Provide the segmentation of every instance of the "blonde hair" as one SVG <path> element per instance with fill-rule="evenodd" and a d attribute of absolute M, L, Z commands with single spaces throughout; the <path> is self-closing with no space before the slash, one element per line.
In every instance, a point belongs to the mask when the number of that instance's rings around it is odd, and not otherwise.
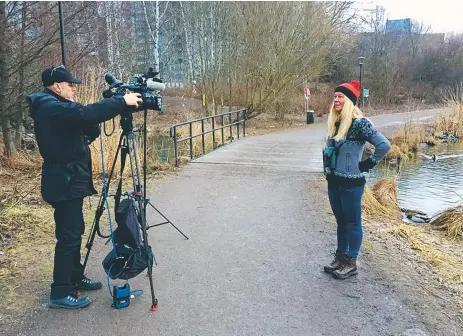
<path fill-rule="evenodd" d="M 348 97 L 344 97 L 344 104 L 343 108 L 341 112 L 337 112 L 334 108 L 334 103 L 332 104 L 328 118 L 327 123 L 327 139 L 332 138 L 336 141 L 347 138 L 346 137 L 349 129 L 352 123 L 352 119 L 355 118 L 355 119 L 363 117 L 362 112 L 353 103 Z M 340 121 L 338 132 L 335 137 L 336 127 L 335 122 Z"/>

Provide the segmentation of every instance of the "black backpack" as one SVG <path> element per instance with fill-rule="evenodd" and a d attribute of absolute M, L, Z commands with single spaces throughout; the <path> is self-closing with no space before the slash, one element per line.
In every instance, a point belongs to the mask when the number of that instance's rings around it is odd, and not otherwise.
<path fill-rule="evenodd" d="M 120 279 L 127 280 L 136 276 L 148 268 L 149 264 L 153 265 L 154 255 L 150 245 L 147 252 L 141 236 L 140 222 L 134 200 L 130 199 L 123 199 L 117 208 L 115 219 L 116 217 L 117 227 L 113 234 L 113 248 L 104 259 L 102 264 L 105 271 L 111 279 Z"/>

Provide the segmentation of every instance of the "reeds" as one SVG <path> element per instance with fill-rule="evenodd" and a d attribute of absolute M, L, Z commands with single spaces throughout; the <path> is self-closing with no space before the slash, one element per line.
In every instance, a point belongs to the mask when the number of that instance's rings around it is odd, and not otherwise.
<path fill-rule="evenodd" d="M 437 230 L 446 231 L 446 235 L 452 238 L 463 237 L 463 206 L 456 206 L 458 207 L 451 208 L 444 211 L 434 220 L 431 223 L 432 227 Z"/>
<path fill-rule="evenodd" d="M 391 144 L 391 150 L 387 153 L 386 158 L 387 159 L 395 159 L 402 158 L 402 157 L 404 154 L 399 146 L 395 144 Z"/>
<path fill-rule="evenodd" d="M 102 138 L 97 138 L 90 146 L 92 157 L 92 169 L 93 173 L 102 171 L 102 163 L 104 163 L 104 168 L 106 175 L 110 172 L 117 150 L 119 142 L 120 131 L 116 130 L 111 136 L 102 136 Z M 117 173 L 120 169 L 120 160 L 117 160 L 115 170 Z M 101 147 L 104 149 L 102 154 Z M 101 160 L 104 158 L 104 161 Z"/>
<path fill-rule="evenodd" d="M 376 182 L 372 189 L 373 194 L 375 198 L 381 205 L 386 207 L 390 209 L 399 210 L 398 199 L 398 192 L 397 185 L 394 178 L 390 177 L 388 178 L 384 178 Z"/>
<path fill-rule="evenodd" d="M 425 130 L 421 125 L 417 125 L 412 123 L 412 121 L 408 121 L 404 126 L 404 127 L 397 131 L 391 140 L 391 144 L 397 146 L 400 150 L 403 156 L 408 156 L 409 152 L 416 153 L 419 148 L 421 143 L 423 143 L 426 137 Z"/>
<path fill-rule="evenodd" d="M 447 113 L 441 114 L 436 120 L 433 127 L 435 136 L 438 136 L 444 134 L 452 135 L 460 139 L 463 135 L 463 82 L 462 82 L 456 86 L 450 88 L 443 93 L 443 99 L 445 103 L 450 109 Z"/>
<path fill-rule="evenodd" d="M 384 178 L 375 183 L 372 189 L 366 186 L 362 202 L 363 211 L 368 218 L 382 217 L 382 219 L 392 220 L 400 218 L 400 209 L 398 205 L 397 194 L 397 186 L 395 180 L 392 178 Z"/>
<path fill-rule="evenodd" d="M 445 134 L 448 135 L 452 135 L 460 139 L 463 135 L 463 102 L 454 102 L 450 104 L 451 110 L 438 116 L 433 126 L 434 134 L 438 137 Z"/>

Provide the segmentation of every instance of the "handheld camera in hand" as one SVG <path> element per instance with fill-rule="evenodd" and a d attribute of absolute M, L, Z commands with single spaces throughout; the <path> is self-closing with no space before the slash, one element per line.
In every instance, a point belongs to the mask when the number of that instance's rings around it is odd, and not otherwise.
<path fill-rule="evenodd" d="M 135 75 L 133 83 L 129 84 L 120 83 L 112 74 L 105 74 L 105 79 L 109 86 L 102 94 L 106 98 L 125 95 L 127 91 L 140 93 L 142 98 L 142 104 L 137 108 L 128 107 L 120 116 L 122 131 L 109 176 L 106 177 L 104 166 L 102 135 L 100 137 L 102 160 L 103 189 L 86 246 L 87 252 L 83 265 L 85 269 L 96 234 L 103 238 L 109 238 L 107 242 L 112 241 L 114 249 L 108 254 L 103 262 L 103 267 L 108 276 L 108 288 L 109 286 L 109 278 L 127 280 L 138 275 L 146 269 L 150 283 L 152 303 L 151 310 L 157 310 L 158 301 L 154 293 L 154 287 L 152 275 L 153 262 L 155 263 L 154 253 L 149 245 L 147 232 L 149 228 L 169 223 L 187 239 L 185 235 L 153 205 L 146 196 L 147 128 L 147 110 L 162 111 L 162 98 L 156 93 L 165 89 L 165 87 L 161 80 L 154 78 L 157 74 L 150 69 L 146 75 Z M 137 143 L 133 128 L 133 114 L 137 111 L 144 111 L 144 124 L 141 132 L 143 136 L 143 162 L 141 167 L 139 162 Z M 151 225 L 147 225 L 146 214 L 147 205 L 149 205 L 166 220 L 162 223 Z M 129 166 L 133 191 L 122 192 L 123 185 L 122 180 L 124 168 L 127 162 Z M 119 155 L 120 161 L 119 181 L 115 194 L 110 194 L 111 182 Z M 107 208 L 111 234 L 106 235 L 101 232 L 100 219 L 104 212 Z M 114 211 L 117 227 L 113 233 L 110 216 L 108 197 L 114 197 Z M 118 300 L 118 291 L 114 289 L 113 299 Z M 130 301 L 123 301 L 127 304 L 122 307 L 128 306 Z M 142 177 L 140 168 L 144 169 Z M 114 304 L 116 308 L 123 306 Z M 121 200 L 121 196 L 126 198 Z"/>

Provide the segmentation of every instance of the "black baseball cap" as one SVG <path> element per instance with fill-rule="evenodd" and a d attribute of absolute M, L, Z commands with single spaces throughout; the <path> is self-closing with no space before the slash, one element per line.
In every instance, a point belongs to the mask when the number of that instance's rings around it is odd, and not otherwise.
<path fill-rule="evenodd" d="M 62 66 L 48 68 L 43 71 L 42 74 L 42 81 L 44 86 L 49 86 L 55 83 L 66 82 L 77 84 L 82 84 L 81 80 L 78 79 L 73 77 L 71 73 L 63 66 L 65 65 L 60 65 Z"/>

